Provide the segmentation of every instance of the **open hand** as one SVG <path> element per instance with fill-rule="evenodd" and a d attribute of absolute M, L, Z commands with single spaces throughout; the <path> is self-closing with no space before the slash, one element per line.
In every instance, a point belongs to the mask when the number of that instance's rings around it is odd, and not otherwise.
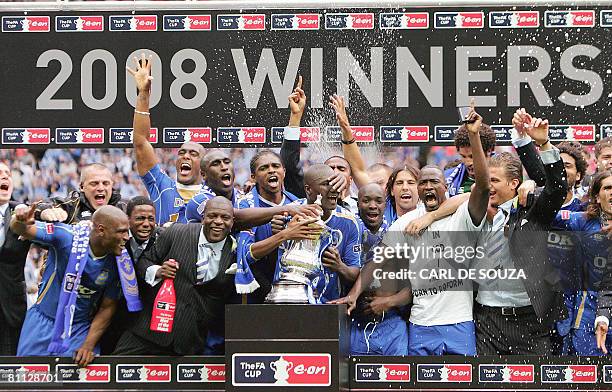
<path fill-rule="evenodd" d="M 133 76 L 136 83 L 137 88 L 139 92 L 150 92 L 152 76 L 151 75 L 151 68 L 152 54 L 148 57 L 142 52 L 140 62 L 137 57 L 134 57 L 135 62 L 136 66 L 135 70 L 129 67 L 126 67 L 126 70 Z"/>

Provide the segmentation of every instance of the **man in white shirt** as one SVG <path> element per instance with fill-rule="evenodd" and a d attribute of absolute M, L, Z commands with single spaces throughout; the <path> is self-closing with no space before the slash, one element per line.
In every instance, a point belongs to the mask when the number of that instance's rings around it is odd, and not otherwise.
<path fill-rule="evenodd" d="M 413 250 L 424 252 L 419 254 L 413 253 L 410 260 L 410 281 L 412 288 L 413 305 L 410 318 L 408 355 L 441 355 L 445 354 L 476 355 L 475 329 L 472 316 L 473 294 L 469 280 L 459 278 L 458 273 L 459 269 L 464 269 L 473 252 L 467 251 L 468 247 L 475 249 L 477 236 L 484 224 L 488 204 L 489 190 L 489 180 L 485 154 L 482 148 L 479 135 L 482 125 L 482 118 L 472 109 L 466 125 L 469 131 L 469 137 L 473 147 L 476 183 L 467 203 L 462 204 L 456 212 L 450 216 L 433 223 L 419 238 L 405 240 L 404 229 L 409 222 L 425 214 L 423 210 L 417 209 L 406 214 L 400 218 L 392 225 L 382 242 L 387 246 L 410 244 Z M 417 184 L 419 197 L 428 212 L 436 211 L 445 200 L 447 189 L 443 171 L 435 166 L 425 166 L 421 171 Z M 447 277 L 440 276 L 440 271 L 446 271 L 455 275 Z M 437 249 L 436 258 L 431 258 L 431 249 Z"/>

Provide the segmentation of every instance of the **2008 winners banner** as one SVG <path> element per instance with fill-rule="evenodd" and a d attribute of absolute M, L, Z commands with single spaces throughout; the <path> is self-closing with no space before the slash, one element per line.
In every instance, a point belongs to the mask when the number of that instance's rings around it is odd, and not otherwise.
<path fill-rule="evenodd" d="M 467 105 L 472 97 L 487 122 L 493 125 L 502 144 L 510 140 L 510 120 L 516 107 L 524 107 L 553 123 L 553 140 L 574 140 L 591 143 L 612 133 L 610 106 L 612 94 L 612 6 L 606 7 L 403 8 L 355 9 L 218 10 L 200 9 L 140 12 L 1 12 L 2 42 L 0 104 L 1 148 L 16 148 L 22 145 L 48 147 L 106 147 L 130 145 L 135 86 L 124 66 L 134 66 L 133 57 L 143 51 L 153 55 L 152 120 L 151 141 L 157 146 L 171 147 L 189 140 L 213 146 L 261 146 L 279 143 L 289 115 L 287 99 L 299 74 L 303 76 L 308 102 L 302 133 L 303 141 L 338 141 L 340 136 L 326 98 L 334 92 L 347 97 L 349 116 L 360 141 L 393 145 L 450 144 L 458 122 L 457 107 Z"/>

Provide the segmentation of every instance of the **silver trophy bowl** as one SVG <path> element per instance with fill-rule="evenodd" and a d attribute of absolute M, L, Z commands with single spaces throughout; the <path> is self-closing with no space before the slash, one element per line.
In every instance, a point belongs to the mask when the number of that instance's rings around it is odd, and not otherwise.
<path fill-rule="evenodd" d="M 310 286 L 312 279 L 320 274 L 323 269 L 319 255 L 323 243 L 322 239 L 327 238 L 330 234 L 329 230 L 321 220 L 315 224 L 320 224 L 323 228 L 321 235 L 316 240 L 295 240 L 290 242 L 288 248 L 281 258 L 279 280 L 272 285 L 272 289 L 265 299 L 265 303 L 304 304 L 309 303 L 308 288 Z"/>

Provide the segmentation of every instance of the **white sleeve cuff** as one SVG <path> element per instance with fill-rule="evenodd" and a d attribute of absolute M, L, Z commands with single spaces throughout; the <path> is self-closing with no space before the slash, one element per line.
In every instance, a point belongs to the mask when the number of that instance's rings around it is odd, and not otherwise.
<path fill-rule="evenodd" d="M 145 282 L 149 284 L 150 286 L 154 286 L 161 282 L 161 279 L 156 278 L 156 272 L 162 267 L 158 265 L 153 265 L 149 267 L 148 267 L 145 274 Z"/>
<path fill-rule="evenodd" d="M 514 128 L 511 132 L 512 141 L 513 147 L 518 148 L 523 147 L 529 144 L 532 140 L 528 135 L 521 137 L 520 138 L 518 133 Z"/>
<path fill-rule="evenodd" d="M 551 164 L 561 160 L 559 150 L 555 147 L 553 145 L 553 148 L 549 150 L 543 151 L 540 152 L 541 159 L 543 164 Z"/>
<path fill-rule="evenodd" d="M 284 139 L 289 140 L 294 140 L 299 141 L 300 139 L 300 128 L 298 127 L 285 127 L 284 130 Z"/>
<path fill-rule="evenodd" d="M 600 322 L 606 325 L 607 327 L 609 324 L 609 319 L 605 316 L 597 316 L 595 320 L 595 329 L 597 329 L 597 326 Z"/>

